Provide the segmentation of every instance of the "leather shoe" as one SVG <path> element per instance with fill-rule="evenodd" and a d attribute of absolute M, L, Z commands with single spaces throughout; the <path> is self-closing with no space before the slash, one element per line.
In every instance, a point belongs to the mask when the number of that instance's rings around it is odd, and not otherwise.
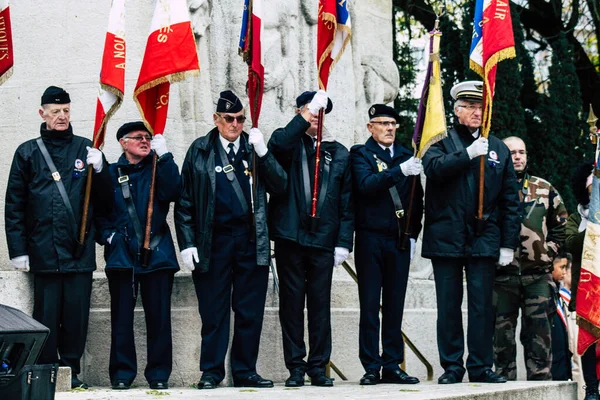
<path fill-rule="evenodd" d="M 438 380 L 438 384 L 451 384 L 460 383 L 463 379 L 459 379 L 457 375 L 452 372 L 448 371 L 441 375 Z"/>
<path fill-rule="evenodd" d="M 507 379 L 504 376 L 497 374 L 490 369 L 486 369 L 481 375 L 477 376 L 473 376 L 469 375 L 469 382 L 492 383 L 506 383 Z"/>
<path fill-rule="evenodd" d="M 378 371 L 374 371 L 368 370 L 363 376 L 360 380 L 360 385 L 375 385 L 380 382 L 380 375 Z"/>
<path fill-rule="evenodd" d="M 76 388 L 87 389 L 89 388 L 89 386 L 83 382 L 75 376 L 76 377 L 72 377 L 72 381 L 71 388 L 74 389 Z"/>
<path fill-rule="evenodd" d="M 120 380 L 113 382 L 112 387 L 113 390 L 125 390 L 130 389 L 130 383 L 129 385 L 126 381 Z"/>
<path fill-rule="evenodd" d="M 160 390 L 164 390 L 168 389 L 168 382 L 158 381 L 154 381 L 149 384 L 150 389 Z"/>
<path fill-rule="evenodd" d="M 329 387 L 333 387 L 333 380 L 325 375 L 324 373 L 319 373 L 311 377 L 311 386 Z"/>
<path fill-rule="evenodd" d="M 198 384 L 198 389 L 216 389 L 218 384 L 218 383 L 214 377 L 210 376 L 205 376 L 203 375 L 200 380 Z"/>
<path fill-rule="evenodd" d="M 254 374 L 242 379 L 234 380 L 234 387 L 243 387 L 264 388 L 270 388 L 275 387 L 272 380 L 263 379 L 259 374 Z"/>
<path fill-rule="evenodd" d="M 381 383 L 407 384 L 417 384 L 421 381 L 418 378 L 409 376 L 406 372 L 399 368 L 392 370 L 388 370 L 384 369 L 382 375 Z"/>
<path fill-rule="evenodd" d="M 285 382 L 285 387 L 299 387 L 304 386 L 304 373 L 299 371 L 291 371 L 290 376 Z"/>

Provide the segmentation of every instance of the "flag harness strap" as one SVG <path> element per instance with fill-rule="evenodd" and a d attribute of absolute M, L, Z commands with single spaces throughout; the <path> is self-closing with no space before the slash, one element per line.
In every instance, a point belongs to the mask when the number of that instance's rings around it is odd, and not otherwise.
<path fill-rule="evenodd" d="M 249 212 L 248 202 L 243 192 L 238 179 L 235 173 L 235 169 L 228 159 L 223 146 L 219 143 L 217 143 L 216 146 L 218 148 L 221 161 L 223 165 L 223 171 L 230 182 L 238 200 L 242 208 L 243 214 L 248 214 Z"/>
<path fill-rule="evenodd" d="M 319 217 L 327 193 L 330 170 L 330 165 L 332 161 L 332 157 L 330 153 L 323 149 L 324 157 L 323 178 L 322 178 L 317 207 L 317 218 Z M 309 174 L 308 159 L 306 150 L 306 146 L 302 140 L 302 170 L 304 190 L 305 199 L 307 210 L 310 214 L 311 204 L 312 204 L 311 197 L 312 191 L 310 188 L 310 179 Z"/>

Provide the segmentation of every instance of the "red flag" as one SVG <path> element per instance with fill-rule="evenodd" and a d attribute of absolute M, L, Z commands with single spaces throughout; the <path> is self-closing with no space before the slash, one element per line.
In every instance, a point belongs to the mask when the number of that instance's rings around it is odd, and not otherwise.
<path fill-rule="evenodd" d="M 106 125 L 111 116 L 115 113 L 122 103 L 124 94 L 125 78 L 125 55 L 126 51 L 125 38 L 125 11 L 124 0 L 113 0 L 109 18 L 109 23 L 106 36 L 101 69 L 94 130 L 93 146 L 99 148 L 103 145 L 105 135 Z"/>
<path fill-rule="evenodd" d="M 348 0 L 319 0 L 317 38 L 317 66 L 319 73 L 319 88 L 326 90 L 330 73 L 333 68 L 341 56 L 351 36 L 351 23 L 348 8 Z"/>
<path fill-rule="evenodd" d="M 10 9 L 8 0 L 0 0 L 0 85 L 4 83 L 12 75 L 14 62 L 13 53 L 13 49 L 10 14 Z"/>
<path fill-rule="evenodd" d="M 245 0 L 241 35 L 240 38 L 240 52 L 243 58 L 248 64 L 248 93 L 250 105 L 250 111 L 253 127 L 257 127 L 262 103 L 262 99 L 264 91 L 264 68 L 261 41 L 263 27 L 262 23 L 263 13 L 263 0 Z"/>
<path fill-rule="evenodd" d="M 199 74 L 199 64 L 197 51 L 187 7 L 185 0 L 157 0 L 150 31 L 140 72 L 134 93 L 134 98 L 146 127 L 154 134 L 160 134 L 164 133 L 168 108 L 170 83 L 182 80 L 189 76 Z"/>

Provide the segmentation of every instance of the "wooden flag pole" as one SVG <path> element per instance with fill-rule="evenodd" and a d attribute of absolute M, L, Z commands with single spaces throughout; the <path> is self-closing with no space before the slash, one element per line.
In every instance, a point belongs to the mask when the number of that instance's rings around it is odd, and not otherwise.
<path fill-rule="evenodd" d="M 150 247 L 151 231 L 151 227 L 153 212 L 153 208 L 155 188 L 156 177 L 157 161 L 157 155 L 154 151 L 152 162 L 152 173 L 151 178 L 149 198 L 148 202 L 146 223 L 143 247 L 141 248 L 140 253 L 140 259 L 141 263 L 144 267 L 149 265 L 152 251 Z"/>

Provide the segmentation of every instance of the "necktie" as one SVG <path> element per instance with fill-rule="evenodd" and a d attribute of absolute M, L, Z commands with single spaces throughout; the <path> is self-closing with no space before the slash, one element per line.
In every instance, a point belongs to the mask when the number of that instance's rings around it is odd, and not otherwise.
<path fill-rule="evenodd" d="M 316 137 L 312 137 L 312 141 L 313 149 L 317 148 L 316 147 Z"/>
<path fill-rule="evenodd" d="M 228 158 L 231 164 L 233 164 L 235 159 L 234 145 L 233 143 L 229 143 L 228 146 L 229 149 L 227 154 L 228 156 Z"/>
<path fill-rule="evenodd" d="M 391 152 L 390 148 L 385 148 L 385 151 L 387 155 L 391 160 L 391 157 L 392 159 Z"/>

